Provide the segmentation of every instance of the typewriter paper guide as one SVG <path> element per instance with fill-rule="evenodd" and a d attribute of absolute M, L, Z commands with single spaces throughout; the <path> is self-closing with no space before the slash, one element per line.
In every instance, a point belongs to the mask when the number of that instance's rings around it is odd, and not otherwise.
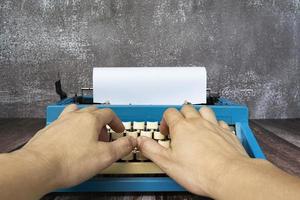
<path fill-rule="evenodd" d="M 130 104 L 135 105 L 180 105 L 187 101 L 194 104 L 206 103 L 206 83 L 207 85 L 206 70 L 204 67 L 123 67 L 111 68 L 106 67 L 102 68 L 93 68 L 93 95 L 94 103 L 103 103 L 108 101 L 114 105 L 126 105 Z"/>

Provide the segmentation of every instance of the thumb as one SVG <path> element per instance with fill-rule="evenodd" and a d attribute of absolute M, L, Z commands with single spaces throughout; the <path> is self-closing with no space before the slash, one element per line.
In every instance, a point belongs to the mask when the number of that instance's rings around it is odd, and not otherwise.
<path fill-rule="evenodd" d="M 142 136 L 137 138 L 137 144 L 139 149 L 145 157 L 149 158 L 151 160 L 155 163 L 165 172 L 167 172 L 170 161 L 170 156 L 171 154 L 170 149 L 168 149 L 162 146 L 152 139 L 147 137 Z"/>
<path fill-rule="evenodd" d="M 130 136 L 126 136 L 128 137 L 122 137 L 112 142 L 108 143 L 109 147 L 110 146 L 112 158 L 113 162 L 114 162 L 129 154 L 137 145 L 137 143 L 136 139 Z"/>

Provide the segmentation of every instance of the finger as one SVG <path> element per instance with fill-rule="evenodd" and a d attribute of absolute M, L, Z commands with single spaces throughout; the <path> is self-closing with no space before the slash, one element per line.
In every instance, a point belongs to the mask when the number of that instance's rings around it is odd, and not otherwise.
<path fill-rule="evenodd" d="M 228 133 L 224 133 L 226 134 L 222 136 L 225 136 L 226 140 L 231 143 L 234 147 L 236 149 L 243 155 L 249 156 L 248 155 L 243 146 L 237 137 L 233 134 L 229 132 L 226 132 Z"/>
<path fill-rule="evenodd" d="M 156 163 L 162 170 L 166 172 L 168 167 L 168 165 L 170 162 L 170 150 L 162 146 L 152 139 L 147 137 L 142 136 L 137 138 L 137 146 L 144 156 Z"/>
<path fill-rule="evenodd" d="M 98 141 L 100 141 L 109 142 L 110 136 L 108 132 L 107 133 L 107 129 L 106 126 L 104 126 L 101 131 L 100 135 L 98 137 Z"/>
<path fill-rule="evenodd" d="M 162 120 L 161 120 L 159 129 L 162 134 L 167 136 L 169 133 L 169 128 L 165 120 L 162 118 Z"/>
<path fill-rule="evenodd" d="M 239 151 L 243 154 L 245 153 L 245 150 L 239 140 L 230 128 L 227 123 L 223 121 L 219 121 L 218 124 L 219 122 L 220 127 L 226 130 L 222 136 L 228 141 L 230 142 L 231 141 Z"/>
<path fill-rule="evenodd" d="M 181 109 L 181 111 L 182 115 L 186 118 L 197 118 L 201 117 L 200 113 L 191 105 L 184 105 Z"/>
<path fill-rule="evenodd" d="M 122 158 L 127 155 L 137 146 L 137 142 L 136 139 L 130 136 L 126 136 L 128 137 L 122 137 L 110 143 L 107 143 L 110 145 L 111 153 L 114 162 Z"/>
<path fill-rule="evenodd" d="M 225 131 L 223 130 L 220 135 L 236 149 L 237 149 L 241 154 L 249 156 L 248 155 L 245 150 L 238 138 L 237 138 L 235 134 L 232 133 L 232 131 L 226 122 L 222 121 L 220 121 L 218 122 L 221 128 L 225 129 Z"/>
<path fill-rule="evenodd" d="M 92 112 L 97 110 L 99 109 L 95 106 L 89 106 L 87 107 L 86 107 L 82 109 L 79 110 L 79 112 Z"/>
<path fill-rule="evenodd" d="M 119 133 L 123 132 L 125 128 L 123 124 L 119 118 L 111 109 L 107 108 L 104 109 L 98 109 L 93 112 L 102 123 L 103 123 L 102 126 L 106 126 L 104 125 L 108 124 L 110 128 L 111 126 L 111 129 L 118 133 Z"/>
<path fill-rule="evenodd" d="M 174 108 L 169 108 L 164 112 L 162 121 L 161 122 L 160 129 L 161 133 L 162 133 L 166 135 L 169 133 L 169 128 L 171 128 L 180 120 L 184 119 L 183 115 L 176 109 Z"/>
<path fill-rule="evenodd" d="M 78 110 L 78 108 L 76 104 L 71 104 L 67 106 L 62 112 L 59 117 L 59 118 L 63 116 L 68 113 Z"/>
<path fill-rule="evenodd" d="M 221 120 L 221 121 L 218 122 L 219 126 L 224 129 L 229 130 L 230 130 L 230 128 L 227 123 Z"/>
<path fill-rule="evenodd" d="M 218 125 L 218 121 L 217 120 L 214 112 L 213 111 L 213 110 L 206 106 L 202 106 L 199 111 L 200 115 L 206 120 L 216 125 Z"/>

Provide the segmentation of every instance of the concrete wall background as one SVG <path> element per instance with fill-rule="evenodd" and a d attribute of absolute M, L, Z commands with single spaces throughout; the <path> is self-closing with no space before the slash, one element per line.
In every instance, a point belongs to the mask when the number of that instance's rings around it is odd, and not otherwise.
<path fill-rule="evenodd" d="M 300 80 L 299 49 L 300 35 L 299 12 L 300 4 L 299 0 L 170 0 L 110 0 L 0 0 L 0 117 L 44 117 L 45 107 L 58 99 L 54 89 L 54 82 L 60 72 L 64 89 L 70 94 L 77 92 L 81 86 L 92 86 L 92 66 L 206 66 L 209 78 L 208 86 L 226 97 L 249 106 L 252 118 L 289 118 L 300 117 Z"/>

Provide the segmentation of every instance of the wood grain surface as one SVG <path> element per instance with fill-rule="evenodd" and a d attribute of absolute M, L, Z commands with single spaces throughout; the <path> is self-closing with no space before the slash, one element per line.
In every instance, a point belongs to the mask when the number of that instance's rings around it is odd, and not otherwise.
<path fill-rule="evenodd" d="M 293 119 L 281 120 L 275 119 L 277 120 L 251 120 L 250 125 L 259 143 L 268 159 L 278 167 L 294 175 L 300 176 L 300 119 Z M 9 152 L 21 147 L 23 145 L 40 129 L 45 125 L 45 119 L 0 119 L 0 152 Z M 132 199 L 176 199 L 209 199 L 207 198 L 201 197 L 185 192 L 181 192 L 179 193 L 71 193 L 55 193 L 49 194 L 42 198 L 42 200 L 89 200 L 112 199 L 116 200 L 123 199 L 129 200 Z"/>

